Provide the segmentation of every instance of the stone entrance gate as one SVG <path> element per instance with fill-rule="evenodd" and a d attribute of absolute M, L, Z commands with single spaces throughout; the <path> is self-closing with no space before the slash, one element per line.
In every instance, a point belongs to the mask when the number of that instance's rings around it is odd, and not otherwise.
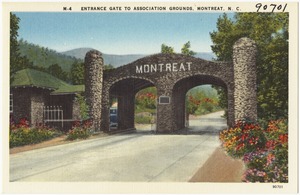
<path fill-rule="evenodd" d="M 156 131 L 160 133 L 172 133 L 185 127 L 185 97 L 188 90 L 196 86 L 206 84 L 211 84 L 221 86 L 225 88 L 227 92 L 228 102 L 228 117 L 227 121 L 229 126 L 233 125 L 235 121 L 246 118 L 257 120 L 256 81 L 256 47 L 254 42 L 248 38 L 241 38 L 233 45 L 233 58 L 232 62 L 216 62 L 208 61 L 180 54 L 158 54 L 145 57 L 128 64 L 115 69 L 103 71 L 103 59 L 100 52 L 93 50 L 87 53 L 85 59 L 85 74 L 86 96 L 87 102 L 90 108 L 90 115 L 93 120 L 93 124 L 96 131 L 109 131 L 109 123 L 110 97 L 118 97 L 118 128 L 123 130 L 127 129 L 134 128 L 134 108 L 135 94 L 140 90 L 152 86 L 157 87 L 157 112 Z"/>

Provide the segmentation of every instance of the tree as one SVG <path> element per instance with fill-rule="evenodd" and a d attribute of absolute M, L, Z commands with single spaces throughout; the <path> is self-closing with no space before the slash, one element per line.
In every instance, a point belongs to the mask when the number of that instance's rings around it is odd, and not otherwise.
<path fill-rule="evenodd" d="M 47 70 L 48 72 L 49 73 L 54 76 L 62 80 L 67 81 L 68 81 L 68 74 L 64 71 L 62 69 L 58 64 L 54 64 L 50 66 L 49 66 Z"/>
<path fill-rule="evenodd" d="M 70 76 L 71 83 L 75 85 L 80 85 L 84 84 L 84 63 L 80 61 L 76 60 L 72 65 L 71 67 Z M 104 70 L 112 69 L 114 68 L 113 65 L 109 64 L 108 65 L 104 65 Z"/>
<path fill-rule="evenodd" d="M 10 76 L 19 70 L 26 68 L 29 68 L 33 67 L 33 63 L 29 61 L 27 57 L 25 56 L 21 56 L 19 49 L 18 37 L 19 23 L 20 19 L 14 14 L 10 13 Z"/>
<path fill-rule="evenodd" d="M 234 43 L 241 37 L 248 37 L 252 39 L 256 42 L 258 51 L 257 60 L 257 77 L 258 115 L 259 119 L 266 120 L 281 118 L 287 118 L 288 114 L 288 17 L 289 17 L 287 13 L 236 13 L 234 21 L 228 18 L 226 14 L 222 15 L 217 22 L 217 31 L 210 33 L 211 38 L 213 42 L 212 50 L 217 55 L 217 60 L 224 61 L 232 61 L 232 48 Z M 223 101 L 226 96 L 223 92 Z"/>
<path fill-rule="evenodd" d="M 72 64 L 70 74 L 70 77 L 72 84 L 77 85 L 84 84 L 84 63 L 82 62 L 76 61 Z"/>
<path fill-rule="evenodd" d="M 161 53 L 166 54 L 173 54 L 174 52 L 174 48 L 171 47 L 164 44 L 162 44 L 161 47 Z"/>
<path fill-rule="evenodd" d="M 17 67 L 20 56 L 18 44 L 18 39 L 17 41 L 18 35 L 19 23 L 20 19 L 14 14 L 10 13 L 10 70 L 11 74 L 15 72 L 16 72 Z"/>
<path fill-rule="evenodd" d="M 194 56 L 196 53 L 194 51 L 190 50 L 191 45 L 189 40 L 188 42 L 184 44 L 181 50 L 181 53 L 188 56 Z"/>
<path fill-rule="evenodd" d="M 104 70 L 114 69 L 114 66 L 110 64 L 106 65 L 104 65 Z"/>
<path fill-rule="evenodd" d="M 88 104 L 87 106 L 86 100 L 83 94 L 76 94 L 75 98 L 75 102 L 79 105 L 80 111 L 80 116 L 82 120 L 86 120 L 89 119 L 88 108 Z"/>

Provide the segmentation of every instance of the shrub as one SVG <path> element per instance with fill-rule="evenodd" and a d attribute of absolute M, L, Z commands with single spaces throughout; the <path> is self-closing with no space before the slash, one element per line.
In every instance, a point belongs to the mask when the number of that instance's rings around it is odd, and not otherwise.
<path fill-rule="evenodd" d="M 67 140 L 85 139 L 86 139 L 92 135 L 92 122 L 90 120 L 86 120 L 81 123 L 78 121 L 76 121 L 73 125 L 71 131 L 70 129 L 67 136 Z"/>
<path fill-rule="evenodd" d="M 40 142 L 48 140 L 57 136 L 61 133 L 57 131 L 46 126 L 42 125 L 35 127 L 30 127 L 27 119 L 23 118 L 17 124 L 11 123 L 10 127 L 10 131 L 9 142 L 10 148 L 24 145 L 40 143 Z"/>
<path fill-rule="evenodd" d="M 151 109 L 155 109 L 156 107 L 156 95 L 154 93 L 148 92 L 146 93 L 138 93 L 136 99 L 136 104 L 142 106 L 140 107 Z"/>
<path fill-rule="evenodd" d="M 266 130 L 264 130 L 257 125 L 245 122 L 239 122 L 231 129 L 222 131 L 220 134 L 220 139 L 226 152 L 233 157 L 241 157 L 247 168 L 243 176 L 243 181 L 248 182 L 288 182 L 288 133 L 287 120 L 277 120 L 275 121 L 270 121 Z"/>
<path fill-rule="evenodd" d="M 136 115 L 135 118 L 135 122 L 139 124 L 151 124 L 153 120 L 153 117 L 149 116 L 141 115 Z"/>
<path fill-rule="evenodd" d="M 266 139 L 263 132 L 261 128 L 258 124 L 254 124 L 249 121 L 246 120 L 237 122 L 235 126 L 227 130 L 222 131 L 220 134 L 220 139 L 222 142 L 226 152 L 231 156 L 235 158 L 239 158 L 243 156 L 245 153 L 249 153 L 260 149 L 263 148 L 265 143 Z"/>
<path fill-rule="evenodd" d="M 244 174 L 243 180 L 246 182 L 253 182 L 257 181 L 264 182 L 288 182 L 288 135 L 287 120 L 277 120 L 275 121 L 269 121 L 268 127 L 265 131 L 265 135 L 267 140 L 265 146 L 262 150 L 251 153 L 245 154 L 243 160 L 248 168 Z"/>

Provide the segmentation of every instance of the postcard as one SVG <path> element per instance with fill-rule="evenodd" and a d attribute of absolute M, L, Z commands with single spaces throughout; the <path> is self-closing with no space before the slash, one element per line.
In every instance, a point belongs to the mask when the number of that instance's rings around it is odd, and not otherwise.
<path fill-rule="evenodd" d="M 298 187 L 298 62 L 298 2 L 152 2 L 2 2 L 2 10 L 2 133 L 2 181 L 4 193 L 83 193 L 168 194 L 237 193 L 298 193 Z"/>

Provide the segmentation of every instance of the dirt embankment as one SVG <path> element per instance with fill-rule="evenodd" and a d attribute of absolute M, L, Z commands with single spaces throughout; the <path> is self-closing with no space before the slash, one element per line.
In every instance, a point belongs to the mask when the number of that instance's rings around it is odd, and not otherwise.
<path fill-rule="evenodd" d="M 241 160 L 234 159 L 226 155 L 223 149 L 221 148 L 217 148 L 204 164 L 196 173 L 190 180 L 190 182 L 242 182 L 242 176 L 245 169 L 244 164 Z"/>

